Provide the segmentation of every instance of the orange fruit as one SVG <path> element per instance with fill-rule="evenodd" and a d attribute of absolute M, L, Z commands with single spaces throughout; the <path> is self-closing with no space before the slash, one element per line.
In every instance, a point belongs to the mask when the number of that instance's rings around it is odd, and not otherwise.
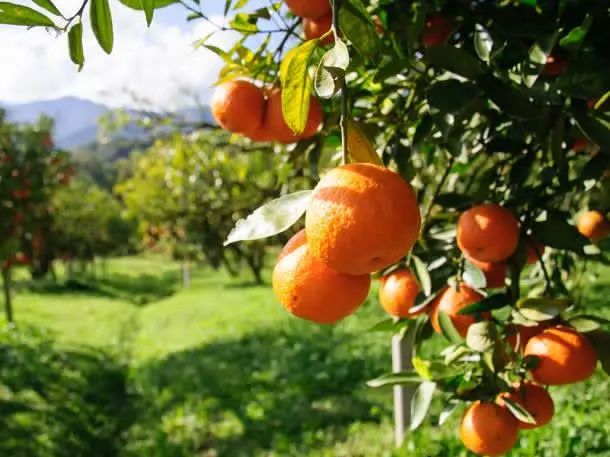
<path fill-rule="evenodd" d="M 354 163 L 335 168 L 326 174 L 317 185 L 306 213 L 306 230 L 311 253 L 331 268 L 347 274 L 364 274 L 379 270 L 396 262 L 411 249 L 419 235 L 421 221 L 419 208 L 415 193 L 410 184 L 396 173 L 384 167 L 367 163 Z"/>
<path fill-rule="evenodd" d="M 286 4 L 289 9 L 294 15 L 306 18 L 310 18 L 317 19 L 327 14 L 331 11 L 331 5 L 329 0 L 286 0 Z"/>
<path fill-rule="evenodd" d="M 481 262 L 471 258 L 467 258 L 468 261 L 478 268 L 484 273 L 486 280 L 486 288 L 499 288 L 504 286 L 508 268 L 506 263 L 502 262 L 497 263 L 485 262 Z"/>
<path fill-rule="evenodd" d="M 469 258 L 482 262 L 501 262 L 511 256 L 515 251 L 518 245 L 520 232 L 518 223 L 512 212 L 496 204 L 483 204 L 471 208 L 460 215 L 457 227 L 457 244 L 461 251 Z"/>
<path fill-rule="evenodd" d="M 303 19 L 303 27 L 305 36 L 307 40 L 311 40 L 320 38 L 332 29 L 332 13 L 328 13 L 320 18 L 316 19 L 307 18 Z M 334 43 L 334 36 L 330 34 L 321 41 L 322 46 Z"/>
<path fill-rule="evenodd" d="M 263 90 L 251 82 L 243 80 L 235 80 L 224 83 L 217 87 L 214 93 L 211 104 L 212 114 L 219 125 L 225 130 L 235 133 L 245 134 L 256 130 L 262 126 L 264 115 L 264 107 L 265 103 Z"/>
<path fill-rule="evenodd" d="M 574 142 L 573 141 L 571 148 L 574 152 L 578 153 L 586 151 L 587 148 L 589 143 L 587 139 L 583 137 L 582 137 L 575 139 Z"/>
<path fill-rule="evenodd" d="M 450 35 L 453 27 L 450 21 L 441 14 L 436 14 L 427 18 L 422 36 L 422 40 L 424 47 L 428 48 L 438 46 L 444 43 Z"/>
<path fill-rule="evenodd" d="M 507 453 L 516 444 L 519 429 L 517 419 L 504 407 L 494 403 L 477 401 L 467 409 L 462 419 L 460 427 L 460 437 L 465 447 L 476 454 L 494 457 Z"/>
<path fill-rule="evenodd" d="M 503 405 L 502 398 L 507 397 L 524 407 L 537 422 L 534 424 L 526 423 L 518 420 L 518 426 L 522 429 L 532 429 L 544 426 L 551 421 L 554 414 L 554 403 L 552 398 L 546 389 L 540 386 L 530 382 L 526 382 L 521 385 L 517 384 L 512 392 L 501 395 L 498 404 Z"/>
<path fill-rule="evenodd" d="M 527 255 L 526 264 L 531 265 L 536 263 L 544 253 L 545 247 L 541 242 L 529 236 L 526 241 L 527 245 Z"/>
<path fill-rule="evenodd" d="M 386 312 L 395 317 L 410 318 L 414 317 L 425 312 L 425 308 L 413 313 L 408 312 L 415 303 L 416 297 L 420 291 L 420 287 L 416 277 L 410 270 L 404 269 L 398 269 L 381 278 L 381 284 L 379 290 L 379 301 Z"/>
<path fill-rule="evenodd" d="M 321 104 L 315 97 L 311 96 L 310 107 L 307 122 L 305 129 L 300 135 L 296 135 L 285 122 L 282 110 L 281 93 L 281 89 L 274 89 L 268 97 L 264 121 L 264 124 L 270 135 L 276 140 L 283 143 L 293 143 L 303 139 L 309 138 L 315 135 L 323 121 L 323 110 Z"/>
<path fill-rule="evenodd" d="M 542 72 L 546 76 L 553 77 L 558 76 L 566 71 L 568 65 L 568 61 L 564 57 L 556 55 L 548 55 L 547 60 Z"/>
<path fill-rule="evenodd" d="M 594 373 L 597 363 L 597 357 L 596 352 L 587 338 L 571 328 L 558 326 L 547 329 L 530 339 L 525 348 L 524 356 L 537 356 L 539 364 L 532 371 L 532 376 L 536 382 L 546 385 L 560 385 L 574 383 L 588 379 Z"/>
<path fill-rule="evenodd" d="M 438 302 L 431 314 L 431 323 L 434 329 L 437 333 L 442 334 L 442 330 L 439 323 L 439 312 L 443 311 L 450 317 L 453 324 L 460 335 L 464 337 L 467 335 L 468 329 L 473 323 L 477 322 L 477 315 L 462 315 L 458 314 L 460 310 L 470 305 L 480 301 L 485 297 L 463 283 L 459 285 L 459 290 L 453 286 L 447 287 L 441 294 Z M 491 314 L 487 312 L 480 315 L 484 319 L 491 319 Z"/>
<path fill-rule="evenodd" d="M 292 314 L 298 317 L 318 323 L 325 324 L 335 323 L 353 313 L 365 300 L 368 294 L 371 281 L 369 275 L 360 275 L 356 276 L 343 274 L 329 268 L 310 254 L 305 234 L 302 230 L 289 241 L 280 255 L 277 263 L 273 271 L 272 282 L 274 293 L 281 304 Z"/>
<path fill-rule="evenodd" d="M 610 223 L 602 212 L 595 210 L 584 213 L 579 217 L 577 227 L 579 232 L 584 236 L 595 242 L 599 241 L 607 237 L 610 233 Z"/>

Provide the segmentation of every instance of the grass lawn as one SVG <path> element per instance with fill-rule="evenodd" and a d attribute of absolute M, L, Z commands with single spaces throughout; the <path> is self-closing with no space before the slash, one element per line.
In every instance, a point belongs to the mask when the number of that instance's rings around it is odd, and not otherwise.
<path fill-rule="evenodd" d="M 371 390 L 363 383 L 387 370 L 390 364 L 388 335 L 364 331 L 384 317 L 373 295 L 359 313 L 334 327 L 321 327 L 291 319 L 277 304 L 269 286 L 254 285 L 241 278 L 230 278 L 222 272 L 196 270 L 190 290 L 178 290 L 179 273 L 177 265 L 155 258 L 126 258 L 109 261 L 107 275 L 96 280 L 80 278 L 60 286 L 45 283 L 20 289 L 14 303 L 20 331 L 5 329 L 0 338 L 0 381 L 8 386 L 0 395 L 0 409 L 4 401 L 30 409 L 0 419 L 0 455 L 23 456 L 230 456 L 467 456 L 456 437 L 458 413 L 441 428 L 434 425 L 442 406 L 439 398 L 424 426 L 413 434 L 400 452 L 392 449 L 391 389 Z M 600 372 L 588 383 L 551 390 L 558 410 L 551 426 L 523 434 L 511 457 L 610 456 L 610 381 Z M 602 275 L 604 281 L 586 291 L 591 308 L 610 317 L 610 308 L 605 308 L 610 282 L 607 268 Z M 28 328 L 43 329 L 46 335 L 39 335 Z M 36 439 L 18 439 L 27 433 Z"/>

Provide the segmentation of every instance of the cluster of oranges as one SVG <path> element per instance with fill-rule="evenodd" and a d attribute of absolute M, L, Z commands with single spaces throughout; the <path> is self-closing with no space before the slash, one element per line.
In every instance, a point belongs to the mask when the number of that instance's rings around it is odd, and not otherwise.
<path fill-rule="evenodd" d="M 216 88 L 211 105 L 212 113 L 216 121 L 224 130 L 245 136 L 256 142 L 268 142 L 275 141 L 286 144 L 293 143 L 314 136 L 318 131 L 323 121 L 323 109 L 316 97 L 311 97 L 308 117 L 305 129 L 301 134 L 295 134 L 285 121 L 282 110 L 282 90 L 276 87 L 265 88 L 247 80 L 237 79 L 222 84 Z"/>
<path fill-rule="evenodd" d="M 334 323 L 354 312 L 366 299 L 371 284 L 370 273 L 386 268 L 401 259 L 412 247 L 419 235 L 421 220 L 416 196 L 411 186 L 396 173 L 384 167 L 371 164 L 357 163 L 334 168 L 324 176 L 315 189 L 306 213 L 305 229 L 293 237 L 282 250 L 273 272 L 273 289 L 280 303 L 290 312 L 299 317 L 319 323 Z"/>
<path fill-rule="evenodd" d="M 297 16 L 303 18 L 303 28 L 305 36 L 307 40 L 317 39 L 327 34 L 322 41 L 324 45 L 334 43 L 334 36 L 328 32 L 332 29 L 332 12 L 330 2 L 326 0 L 285 0 L 290 11 Z"/>

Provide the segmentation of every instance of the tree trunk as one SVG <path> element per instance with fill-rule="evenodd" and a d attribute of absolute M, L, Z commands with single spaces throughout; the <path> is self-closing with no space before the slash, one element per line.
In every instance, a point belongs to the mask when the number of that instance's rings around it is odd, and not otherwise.
<path fill-rule="evenodd" d="M 10 268 L 2 269 L 3 286 L 4 292 L 5 308 L 7 321 L 10 323 L 14 323 L 13 314 L 12 304 L 11 289 L 11 272 Z"/>

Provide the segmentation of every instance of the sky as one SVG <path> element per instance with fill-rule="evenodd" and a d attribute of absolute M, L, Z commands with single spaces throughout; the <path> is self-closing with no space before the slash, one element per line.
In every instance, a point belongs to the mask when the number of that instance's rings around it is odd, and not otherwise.
<path fill-rule="evenodd" d="M 170 109 L 193 105 L 196 100 L 203 103 L 209 102 L 213 84 L 222 65 L 221 60 L 205 48 L 194 49 L 193 43 L 216 29 L 208 22 L 199 20 L 186 23 L 187 11 L 181 6 L 171 6 L 156 11 L 152 26 L 147 28 L 143 12 L 132 10 L 113 0 L 111 4 L 115 34 L 113 54 L 107 56 L 96 43 L 88 21 L 88 13 L 84 17 L 85 66 L 80 73 L 68 57 L 67 36 L 49 32 L 42 28 L 28 30 L 24 27 L 0 25 L 0 102 L 16 103 L 51 99 L 67 96 L 74 96 L 116 107 L 134 106 L 134 96 L 148 100 L 155 108 Z M 216 33 L 208 43 L 228 49 L 237 37 L 231 32 Z M 207 2 L 206 13 L 210 12 L 215 23 L 222 23 L 222 9 L 224 1 L 214 0 Z M 66 15 L 73 14 L 81 0 L 55 0 L 56 6 Z M 17 2 L 33 7 L 32 1 L 22 0 Z"/>

